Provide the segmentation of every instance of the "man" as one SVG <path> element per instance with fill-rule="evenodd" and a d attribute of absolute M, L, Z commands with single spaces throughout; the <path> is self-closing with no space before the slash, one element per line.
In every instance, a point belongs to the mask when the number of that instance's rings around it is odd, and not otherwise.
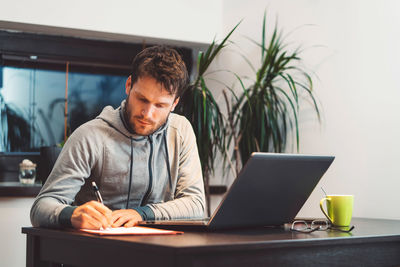
<path fill-rule="evenodd" d="M 187 85 L 188 76 L 185 64 L 175 50 L 163 47 L 152 47 L 144 50 L 135 57 L 132 64 L 132 72 L 126 83 L 125 89 L 127 96 L 119 108 L 105 107 L 98 117 L 80 126 L 68 139 L 50 175 L 31 208 L 31 221 L 33 226 L 54 227 L 68 227 L 94 229 L 124 226 L 128 227 L 136 225 L 140 220 L 199 218 L 203 217 L 205 203 L 203 181 L 194 132 L 189 122 L 184 117 L 171 113 L 179 102 L 179 97 Z M 105 205 L 97 201 L 91 185 L 93 180 L 97 183 Z"/>

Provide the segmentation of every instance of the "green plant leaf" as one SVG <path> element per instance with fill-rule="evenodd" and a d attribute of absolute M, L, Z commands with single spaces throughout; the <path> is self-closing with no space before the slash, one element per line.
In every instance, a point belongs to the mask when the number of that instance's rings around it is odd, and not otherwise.
<path fill-rule="evenodd" d="M 300 111 L 300 100 L 301 92 L 307 92 L 308 97 L 312 100 L 316 112 L 319 118 L 320 111 L 312 90 L 312 77 L 301 66 L 300 47 L 290 49 L 283 32 L 279 30 L 277 21 L 267 41 L 267 16 L 265 10 L 262 25 L 261 42 L 259 43 L 251 39 L 246 38 L 261 49 L 261 65 L 254 71 L 255 79 L 247 88 L 238 74 L 234 75 L 242 90 L 241 95 L 234 95 L 232 107 L 228 116 L 234 122 L 232 126 L 241 138 L 239 144 L 240 159 L 244 163 L 253 151 L 257 150 L 275 152 L 281 152 L 285 150 L 290 130 L 295 134 L 296 146 L 298 152 L 300 147 L 298 115 Z M 233 152 L 232 161 L 239 159 Z M 233 138 L 228 138 L 228 146 Z"/>

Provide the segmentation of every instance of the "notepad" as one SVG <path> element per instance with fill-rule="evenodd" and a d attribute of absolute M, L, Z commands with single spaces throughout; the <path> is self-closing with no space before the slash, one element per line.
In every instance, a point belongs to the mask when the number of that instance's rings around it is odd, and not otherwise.
<path fill-rule="evenodd" d="M 168 235 L 179 234 L 183 234 L 183 232 L 179 231 L 165 230 L 153 228 L 137 226 L 133 227 L 124 227 L 110 228 L 98 230 L 85 229 L 81 229 L 81 232 L 82 231 L 93 234 L 102 235 Z"/>

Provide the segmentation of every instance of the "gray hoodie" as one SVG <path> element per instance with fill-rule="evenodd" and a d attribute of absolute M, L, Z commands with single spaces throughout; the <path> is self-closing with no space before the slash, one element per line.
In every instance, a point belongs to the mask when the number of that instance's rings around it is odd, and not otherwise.
<path fill-rule="evenodd" d="M 65 144 L 45 184 L 36 198 L 31 209 L 31 221 L 33 226 L 52 227 L 71 226 L 70 219 L 75 207 L 88 201 L 96 199 L 91 186 L 92 181 L 96 181 L 106 206 L 113 210 L 129 208 L 137 210 L 145 220 L 168 219 L 202 218 L 204 214 L 205 201 L 202 174 L 194 133 L 190 123 L 185 117 L 171 113 L 166 123 L 150 136 L 141 136 L 130 133 L 127 129 L 123 116 L 125 100 L 118 109 L 114 109 L 110 106 L 105 107 L 98 117 L 82 125 L 74 131 Z"/>

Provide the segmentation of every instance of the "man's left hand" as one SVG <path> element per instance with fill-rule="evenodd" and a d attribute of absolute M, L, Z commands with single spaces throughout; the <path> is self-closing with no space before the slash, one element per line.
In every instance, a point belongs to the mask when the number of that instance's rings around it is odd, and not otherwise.
<path fill-rule="evenodd" d="M 138 224 L 138 222 L 143 220 L 141 216 L 136 210 L 130 209 L 122 209 L 120 210 L 116 210 L 112 212 L 112 227 L 119 227 L 123 226 L 128 227 L 132 227 Z"/>

